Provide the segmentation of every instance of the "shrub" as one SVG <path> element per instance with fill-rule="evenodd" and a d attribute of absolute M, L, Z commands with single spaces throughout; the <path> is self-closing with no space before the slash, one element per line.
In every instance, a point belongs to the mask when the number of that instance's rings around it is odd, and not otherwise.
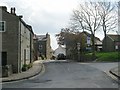
<path fill-rule="evenodd" d="M 28 65 L 26 64 L 24 64 L 22 68 L 22 71 L 26 71 L 28 69 Z"/>
<path fill-rule="evenodd" d="M 28 69 L 31 68 L 33 64 L 31 63 L 27 65 Z"/>

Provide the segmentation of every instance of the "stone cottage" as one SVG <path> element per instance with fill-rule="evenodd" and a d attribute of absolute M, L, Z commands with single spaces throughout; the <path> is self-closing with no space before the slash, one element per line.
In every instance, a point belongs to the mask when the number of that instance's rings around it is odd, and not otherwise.
<path fill-rule="evenodd" d="M 104 37 L 103 42 L 103 51 L 111 52 L 115 51 L 119 51 L 120 49 L 120 35 L 117 35 L 107 34 L 106 41 Z"/>
<path fill-rule="evenodd" d="M 41 57 L 41 59 L 50 59 L 52 56 L 52 50 L 50 40 L 50 35 L 48 33 L 45 35 L 37 35 L 38 40 L 38 44 L 39 48 L 38 46 L 39 52 L 39 57 Z"/>
<path fill-rule="evenodd" d="M 33 36 L 34 34 L 32 30 L 32 27 L 24 22 L 22 18 L 22 16 L 20 16 L 16 15 L 15 8 L 11 8 L 11 12 L 9 12 L 7 11 L 7 7 L 5 6 L 1 6 L 0 9 L 2 13 L 1 12 L 2 17 L 0 21 L 0 34 L 2 37 L 2 53 L 1 51 L 2 59 L 2 66 L 10 65 L 11 67 L 11 69 L 13 73 L 17 73 L 21 72 L 22 68 L 24 64 L 28 64 L 33 62 Z"/>

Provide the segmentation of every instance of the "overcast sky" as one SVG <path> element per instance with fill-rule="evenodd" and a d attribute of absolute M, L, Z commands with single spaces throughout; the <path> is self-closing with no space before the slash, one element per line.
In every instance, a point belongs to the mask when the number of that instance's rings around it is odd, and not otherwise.
<path fill-rule="evenodd" d="M 69 20 L 71 16 L 73 9 L 75 9 L 80 2 L 80 0 L 0 0 L 0 6 L 7 6 L 9 13 L 11 7 L 15 7 L 16 9 L 16 14 L 19 15 L 23 15 L 23 20 L 28 24 L 30 24 L 33 28 L 34 33 L 39 35 L 46 34 L 48 32 L 51 36 L 51 45 L 53 49 L 56 49 L 58 47 L 57 44 L 56 40 L 55 35 L 56 34 L 60 32 L 61 28 L 67 27 L 69 22 Z M 117 0 L 100 0 L 103 1 L 119 1 Z M 99 33 L 98 37 L 101 38 L 103 37 L 102 32 L 101 35 Z M 87 1 L 89 0 L 85 0 Z"/>

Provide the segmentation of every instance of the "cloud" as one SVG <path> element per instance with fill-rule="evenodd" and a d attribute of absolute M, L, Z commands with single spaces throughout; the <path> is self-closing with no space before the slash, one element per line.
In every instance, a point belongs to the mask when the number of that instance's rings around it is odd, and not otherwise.
<path fill-rule="evenodd" d="M 30 1 L 24 0 L 4 0 L 4 1 L 2 0 L 3 4 L 0 4 L 0 5 L 4 5 L 7 6 L 9 12 L 10 12 L 10 8 L 12 7 L 16 7 L 16 11 L 17 15 L 23 15 L 23 20 L 28 24 L 32 25 L 33 29 L 36 34 L 46 34 L 47 32 L 51 34 L 52 42 L 53 49 L 56 45 L 57 47 L 57 43 L 56 40 L 54 36 L 55 36 L 55 33 L 58 33 L 62 27 L 66 27 L 66 24 L 67 26 L 69 19 L 71 11 L 72 13 L 73 8 L 75 8 L 77 3 L 78 3 L 79 0 L 28 0 Z"/>
<path fill-rule="evenodd" d="M 33 29 L 36 34 L 46 34 L 47 32 L 51 34 L 52 36 L 51 35 L 52 40 L 52 44 L 53 48 L 57 45 L 56 42 L 56 40 L 54 36 L 55 33 L 59 33 L 61 28 L 63 28 L 67 26 L 73 9 L 76 8 L 80 1 L 81 0 L 0 0 L 0 5 L 4 5 L 8 7 L 8 11 L 10 11 L 10 7 L 16 7 L 16 11 L 17 15 L 23 15 L 23 20 L 28 24 L 32 25 Z M 89 0 L 85 0 L 87 1 Z"/>

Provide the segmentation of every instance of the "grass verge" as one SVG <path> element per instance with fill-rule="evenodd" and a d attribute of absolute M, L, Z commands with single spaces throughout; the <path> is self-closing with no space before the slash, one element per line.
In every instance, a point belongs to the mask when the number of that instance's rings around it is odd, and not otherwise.
<path fill-rule="evenodd" d="M 108 61 L 112 62 L 116 62 L 120 61 L 120 52 L 98 52 L 96 53 L 97 61 L 102 61 L 100 62 L 105 61 L 107 61 L 110 62 Z"/>

